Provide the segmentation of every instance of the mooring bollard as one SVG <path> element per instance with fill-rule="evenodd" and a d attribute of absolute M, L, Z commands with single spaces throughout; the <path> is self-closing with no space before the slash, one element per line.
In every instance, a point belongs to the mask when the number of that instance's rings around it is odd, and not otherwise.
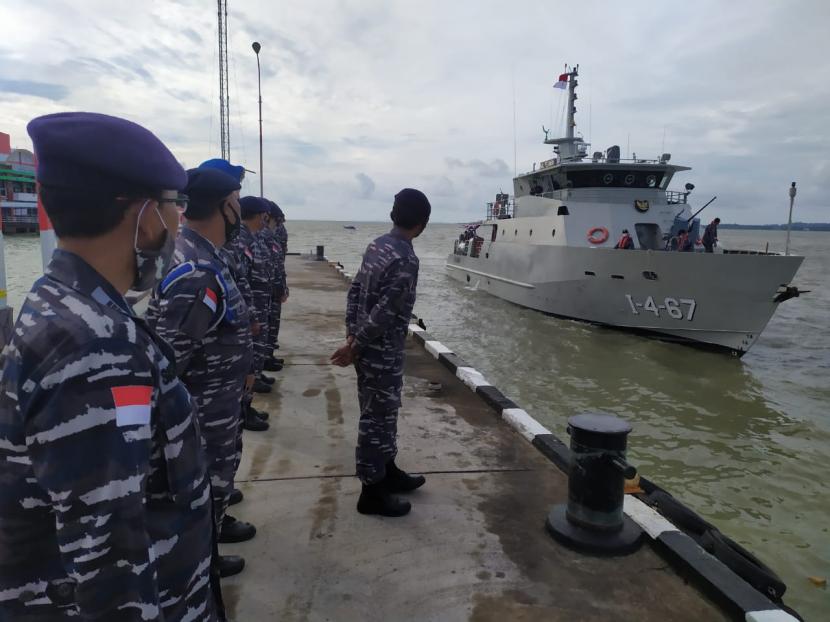
<path fill-rule="evenodd" d="M 316 260 L 318 261 L 322 261 L 325 259 L 324 246 L 322 245 L 317 245 L 316 248 Z"/>
<path fill-rule="evenodd" d="M 603 414 L 583 414 L 569 418 L 568 432 L 571 436 L 572 459 L 568 484 L 568 503 L 554 506 L 547 518 L 546 526 L 550 534 L 561 543 L 574 549 L 601 555 L 620 555 L 633 552 L 639 547 L 643 533 L 640 527 L 623 514 L 624 480 L 634 478 L 637 470 L 626 462 L 627 437 L 632 428 L 627 422 L 615 416 Z"/>

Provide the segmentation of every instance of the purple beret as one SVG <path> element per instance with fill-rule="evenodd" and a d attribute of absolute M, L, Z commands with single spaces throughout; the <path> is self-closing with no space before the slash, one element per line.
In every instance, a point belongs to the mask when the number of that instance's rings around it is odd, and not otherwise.
<path fill-rule="evenodd" d="M 103 114 L 84 112 L 65 112 L 34 118 L 27 126 L 38 162 L 36 175 L 38 182 L 47 185 L 74 188 L 90 187 L 118 192 L 136 189 L 159 190 L 182 190 L 187 183 L 186 173 L 169 149 L 150 131 L 131 121 Z"/>
<path fill-rule="evenodd" d="M 188 218 L 195 219 L 207 217 L 218 208 L 219 200 L 224 198 L 241 188 L 240 183 L 233 177 L 217 169 L 207 168 L 198 168 L 187 170 L 188 182 L 185 192 L 189 198 L 188 205 L 184 215 Z"/>
<path fill-rule="evenodd" d="M 275 202 L 267 199 L 265 199 L 269 206 L 269 212 L 272 218 L 276 219 L 285 219 L 283 212 Z"/>
<path fill-rule="evenodd" d="M 260 213 L 270 213 L 270 208 L 264 199 L 253 196 L 247 196 L 240 199 L 241 217 L 245 219 Z"/>
<path fill-rule="evenodd" d="M 202 163 L 199 167 L 203 169 L 208 168 L 217 169 L 234 177 L 236 180 L 241 182 L 244 176 L 245 171 L 244 167 L 230 164 L 227 160 L 219 158 L 213 158 L 215 159 L 210 159 Z"/>

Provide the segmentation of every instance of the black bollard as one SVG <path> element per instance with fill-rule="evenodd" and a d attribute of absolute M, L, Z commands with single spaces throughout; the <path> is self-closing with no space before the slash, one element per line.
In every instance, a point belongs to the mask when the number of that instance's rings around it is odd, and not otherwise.
<path fill-rule="evenodd" d="M 324 250 L 324 246 L 319 244 L 316 248 L 316 260 L 318 261 L 322 261 L 325 259 Z"/>
<path fill-rule="evenodd" d="M 568 432 L 571 436 L 572 457 L 568 485 L 568 503 L 554 506 L 547 518 L 546 528 L 554 538 L 570 548 L 599 555 L 621 555 L 634 552 L 641 543 L 642 529 L 623 513 L 624 480 L 633 478 L 637 470 L 625 461 L 627 438 L 632 428 L 627 422 L 614 416 L 602 414 L 582 414 L 569 419 Z"/>

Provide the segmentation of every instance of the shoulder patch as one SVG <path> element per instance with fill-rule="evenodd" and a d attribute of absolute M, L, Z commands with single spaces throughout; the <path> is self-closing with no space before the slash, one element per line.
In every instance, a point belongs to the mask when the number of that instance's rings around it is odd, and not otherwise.
<path fill-rule="evenodd" d="M 159 286 L 159 293 L 163 295 L 169 290 L 172 285 L 185 276 L 195 271 L 195 266 L 193 262 L 185 262 L 173 268 L 163 280 Z"/>

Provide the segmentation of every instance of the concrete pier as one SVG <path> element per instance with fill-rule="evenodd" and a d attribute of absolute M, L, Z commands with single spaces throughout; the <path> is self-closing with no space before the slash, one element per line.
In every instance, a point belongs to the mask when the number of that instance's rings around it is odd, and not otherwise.
<path fill-rule="evenodd" d="M 604 620 L 661 621 L 729 619 L 716 605 L 678 576 L 648 540 L 636 554 L 620 558 L 594 558 L 563 548 L 545 532 L 544 521 L 551 506 L 567 499 L 567 477 L 510 427 L 436 359 L 410 339 L 399 431 L 399 466 L 426 475 L 428 484 L 410 496 L 414 509 L 406 518 L 388 519 L 358 515 L 355 508 L 360 486 L 353 473 L 358 410 L 354 370 L 330 366 L 327 358 L 344 337 L 345 282 L 327 263 L 289 256 L 287 266 L 291 297 L 283 308 L 280 355 L 287 360 L 271 395 L 257 396 L 257 406 L 270 412 L 271 429 L 263 433 L 245 432 L 243 461 L 236 481 L 246 498 L 229 512 L 258 526 L 257 538 L 239 545 L 220 545 L 223 552 L 245 555 L 247 566 L 241 575 L 222 581 L 229 614 L 234 621 L 457 621 Z M 430 391 L 429 382 L 441 383 L 441 391 Z"/>

